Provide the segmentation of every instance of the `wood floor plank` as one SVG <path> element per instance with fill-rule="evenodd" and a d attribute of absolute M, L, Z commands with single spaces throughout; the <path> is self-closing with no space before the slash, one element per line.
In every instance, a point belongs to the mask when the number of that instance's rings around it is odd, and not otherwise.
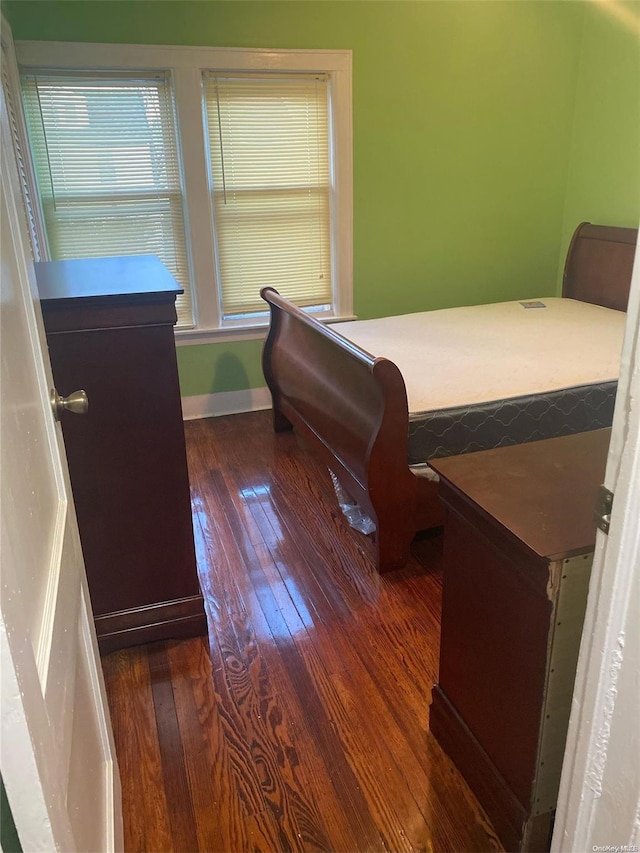
<path fill-rule="evenodd" d="M 256 553 L 237 513 L 222 478 L 214 475 L 210 485 L 215 489 L 222 506 L 228 531 L 242 557 L 247 574 L 272 635 L 274 643 L 286 664 L 300 702 L 308 711 L 308 723 L 331 772 L 333 785 L 350 823 L 355 829 L 360 849 L 382 849 L 380 834 L 368 810 L 358 781 L 352 773 L 330 719 L 330 714 L 318 696 L 316 685 L 307 668 L 277 600 L 265 576 Z"/>
<path fill-rule="evenodd" d="M 426 727 L 426 715 L 428 702 L 428 698 L 423 695 L 418 697 L 419 701 L 419 708 L 422 712 L 423 718 L 423 725 L 420 726 L 419 733 L 423 739 Z M 380 584 L 380 580 L 376 574 L 373 579 L 373 584 L 376 588 L 376 596 L 379 596 Z M 291 537 L 291 541 L 300 541 L 300 531 L 293 531 L 294 535 Z M 398 691 L 397 681 L 391 685 L 391 692 L 397 695 Z M 240 491 L 247 494 L 247 486 L 244 482 Z M 410 673 L 410 679 L 411 683 L 415 683 L 415 673 Z M 330 559 L 330 555 L 324 554 L 324 560 L 325 564 Z M 437 645 L 434 656 L 434 668 L 437 660 Z M 298 577 L 302 576 L 299 565 L 296 575 Z M 393 667 L 384 666 L 384 671 L 393 670 Z M 423 670 L 418 666 L 418 675 L 423 675 Z M 228 462 L 231 467 L 234 461 L 233 458 L 229 458 Z M 316 678 L 319 684 L 323 682 L 322 681 L 316 673 Z M 310 551 L 312 560 L 314 552 L 313 548 Z M 397 614 L 398 606 L 398 602 L 396 602 L 395 610 Z M 289 560 L 287 564 L 291 565 L 291 558 L 289 554 Z M 378 644 L 376 651 L 380 652 L 380 647 Z M 281 524 L 279 524 L 277 529 L 281 530 Z M 390 646 L 395 646 L 394 642 L 391 642 Z M 263 536 L 265 533 L 264 528 L 262 528 Z M 431 685 L 429 685 L 427 692 L 428 693 Z M 396 614 L 395 618 L 396 622 L 398 618 Z M 326 651 L 323 656 L 326 658 Z M 395 612 L 392 610 L 386 612 Z M 377 626 L 380 627 L 380 621 Z M 317 541 L 315 546 L 317 549 Z M 406 666 L 406 658 L 404 662 Z M 319 496 L 315 495 L 316 499 Z M 358 590 L 361 591 L 362 587 Z"/>
<path fill-rule="evenodd" d="M 424 677 L 425 670 L 435 672 L 437 668 L 439 638 L 439 617 L 430 624 L 431 632 L 425 632 L 425 620 L 412 601 L 408 602 L 398 595 L 397 584 L 393 591 L 393 599 L 388 601 L 389 585 L 376 576 L 376 615 L 377 637 L 376 654 L 390 654 L 390 659 L 383 669 L 383 673 L 393 673 L 389 680 L 389 692 L 392 697 L 402 692 L 405 682 L 410 687 L 401 701 L 412 702 L 415 718 L 426 720 L 431 685 Z M 314 538 L 304 530 L 290 530 L 290 535 L 280 540 L 272 536 L 267 524 L 261 527 L 262 534 L 272 550 L 272 554 L 279 566 L 286 565 L 289 569 L 282 581 L 295 583 L 295 598 L 314 601 L 319 608 L 318 617 L 319 631 L 324 625 L 332 624 L 345 613 L 347 618 L 342 625 L 342 630 L 353 634 L 358 649 L 357 638 L 368 631 L 369 610 L 360 605 L 346 610 L 337 603 L 335 596 L 326 595 L 327 584 L 320 590 L 317 573 L 304 572 L 304 560 L 320 562 L 323 567 L 330 563 L 330 558 L 318 536 Z M 399 685 L 396 669 L 398 656 L 402 658 L 402 679 Z M 281 518 L 275 523 L 280 530 L 286 525 L 285 519 Z M 420 645 L 415 642 L 417 634 L 424 642 Z M 315 583 L 315 588 L 303 585 Z"/>
<path fill-rule="evenodd" d="M 122 791 L 125 850 L 130 851 L 174 851 L 173 841 L 156 724 L 146 647 L 112 653 L 102 660 L 121 779 Z"/>
<path fill-rule="evenodd" d="M 391 772 L 395 765 L 393 758 L 387 751 L 385 733 L 378 732 L 372 733 L 363 716 L 346 713 L 347 707 L 340 700 L 340 691 L 336 691 L 334 679 L 326 681 L 326 672 L 313 652 L 313 645 L 307 644 L 306 649 L 307 666 L 322 693 L 323 702 L 337 711 L 336 723 L 341 734 L 346 754 L 353 763 L 371 807 L 379 814 L 387 814 L 381 822 L 388 828 L 396 825 L 396 835 L 385 839 L 386 846 L 391 849 L 410 849 L 411 840 L 402 829 L 403 821 L 395 817 L 394 808 L 404 812 L 404 803 L 413 803 L 413 797 L 401 773 Z M 291 572 L 301 577 L 300 555 L 280 550 L 274 528 L 280 526 L 270 513 L 265 501 L 261 501 L 259 507 L 254 504 L 253 511 L 262 534 L 268 543 L 274 558 L 273 568 L 277 567 L 281 584 L 288 589 L 293 580 L 288 572 L 283 571 L 285 565 L 291 567 Z M 340 671 L 346 678 L 350 666 L 349 652 L 353 655 L 353 646 L 347 648 L 342 631 L 326 638 L 321 659 L 326 663 L 330 660 L 329 668 L 333 675 Z M 366 683 L 361 676 L 357 684 L 361 694 L 372 695 L 371 682 Z M 315 626 L 317 632 L 321 632 L 327 615 L 317 611 L 318 622 Z M 294 583 L 293 599 L 297 602 L 303 597 L 304 590 L 299 591 Z M 360 736 L 363 731 L 373 736 L 363 742 Z M 277 584 L 278 574 L 271 581 L 272 587 Z M 349 740 L 354 741 L 351 748 L 345 742 Z M 285 541 L 294 541 L 287 537 Z"/>
<path fill-rule="evenodd" d="M 167 644 L 167 656 L 171 672 L 175 706 L 184 752 L 187 757 L 186 766 L 196 824 L 197 850 L 217 850 L 230 849 L 228 827 L 233 824 L 239 809 L 231 783 L 227 784 L 228 762 L 219 747 L 221 727 L 217 718 L 217 706 L 211 673 L 212 665 L 208 642 L 204 637 L 183 642 Z M 241 833 L 247 816 L 242 813 L 237 819 Z"/>
<path fill-rule="evenodd" d="M 386 848 L 395 850 L 412 849 L 413 839 L 403 829 L 406 803 L 416 805 L 401 772 L 397 772 L 397 768 L 392 756 L 387 753 L 383 732 L 371 732 L 361 720 L 353 726 L 327 673 L 311 643 L 303 645 L 302 655 L 326 706 L 332 710 L 341 737 L 344 752 L 360 782 L 370 810 L 376 814 L 378 823 L 385 827 L 384 842 Z M 306 610 L 298 602 L 302 596 L 294 595 L 288 603 L 281 591 L 292 580 L 287 572 L 282 578 L 284 565 L 296 568 L 294 555 L 283 553 L 278 556 L 277 534 L 282 528 L 280 523 L 272 517 L 268 520 L 268 499 L 250 500 L 253 516 L 265 541 L 269 543 L 275 562 L 271 564 L 270 583 L 282 612 L 290 612 L 294 600 L 299 608 Z M 328 655 L 342 639 L 339 635 L 325 645 L 321 660 L 326 662 Z M 304 621 L 296 612 L 294 620 L 289 615 L 288 624 L 305 631 Z M 296 577 L 302 577 L 304 573 L 298 554 Z M 246 497 L 252 490 L 244 484 L 239 491 Z M 361 740 L 362 730 L 373 736 L 368 740 Z M 286 537 L 285 542 L 293 542 L 295 537 Z M 268 564 L 264 575 L 270 574 Z"/>
<path fill-rule="evenodd" d="M 390 801 L 396 792 L 400 793 L 404 801 L 425 812 L 424 804 L 429 804 L 425 797 L 429 790 L 429 786 L 424 775 L 415 767 L 411 773 L 407 767 L 407 758 L 412 758 L 406 739 L 397 726 L 391 726 L 383 704 L 377 708 L 382 711 L 380 718 L 386 718 L 387 725 L 384 733 L 372 730 L 368 722 L 371 718 L 371 704 L 380 695 L 370 679 L 367 683 L 361 674 L 357 687 L 353 682 L 354 667 L 334 666 L 331 671 L 342 675 L 334 677 L 334 681 L 339 684 L 342 696 L 350 691 L 350 701 L 357 695 L 367 697 L 367 707 L 360 707 L 351 702 L 352 709 L 351 718 L 359 720 L 358 731 L 365 732 L 370 744 L 375 742 L 377 751 L 376 758 L 383 762 L 380 778 L 373 772 L 373 779 L 385 778 L 387 785 L 387 797 Z M 415 614 L 408 609 L 403 619 L 397 606 L 388 612 L 394 615 L 389 627 L 388 647 L 400 652 L 402 668 L 415 690 L 415 684 L 425 672 L 422 663 L 425 654 L 419 653 L 414 671 L 407 665 L 410 651 L 421 648 L 418 640 L 435 642 L 437 659 L 437 638 L 427 636 L 414 619 Z M 281 550 L 282 542 L 275 534 L 275 528 L 280 529 L 285 522 L 281 519 L 275 522 L 271 519 L 271 530 L 268 524 L 269 508 L 266 501 L 261 501 L 259 507 L 254 506 L 254 513 L 262 534 L 272 550 L 275 562 L 280 568 L 283 564 L 298 569 L 296 577 L 304 576 L 296 556 Z M 338 655 L 342 661 L 348 660 L 341 633 L 325 644 L 322 657 L 326 661 L 329 653 L 338 651 Z M 400 772 L 392 772 L 391 763 L 397 767 L 394 757 L 386 753 L 384 743 L 393 735 L 395 756 L 404 755 L 400 763 L 402 768 Z M 433 828 L 432 835 L 440 837 L 454 836 L 459 819 L 447 825 Z M 408 838 L 415 847 L 420 848 L 424 840 L 421 836 L 430 831 L 427 827 L 418 827 L 418 836 Z M 349 751 L 356 755 L 367 755 L 366 743 L 360 742 L 356 748 Z M 353 737 L 348 720 L 341 720 L 340 731 Z M 312 590 L 296 590 L 296 598 L 302 593 L 307 593 L 307 597 L 322 601 L 322 597 L 314 596 Z M 403 839 L 401 834 L 391 842 L 392 849 L 401 849 Z M 325 614 L 317 626 L 319 633 L 328 621 L 329 614 Z M 390 670 L 397 674 L 397 661 L 393 660 L 393 666 L 384 665 L 384 671 Z M 365 773 L 377 763 L 368 756 Z M 425 715 L 429 697 L 422 696 Z M 420 733 L 424 740 L 427 718 L 423 718 L 424 727 Z M 297 540 L 293 536 L 285 538 L 285 542 L 291 544 Z M 405 780 L 405 774 L 412 781 L 409 789 Z M 391 818 L 387 816 L 386 823 L 392 825 Z M 264 513 L 264 520 L 260 520 L 259 513 Z M 281 579 L 286 586 L 287 582 L 286 576 Z M 372 791 L 377 793 L 376 786 L 372 785 Z M 479 845 L 478 849 L 491 849 Z M 439 616 L 435 628 L 439 628 Z M 358 647 L 351 644 L 351 650 Z"/>
<path fill-rule="evenodd" d="M 250 637 L 249 644 L 265 651 L 268 662 L 270 682 L 284 710 L 284 715 L 291 727 L 292 745 L 295 739 L 295 751 L 291 760 L 299 780 L 298 789 L 310 792 L 306 800 L 301 796 L 297 801 L 296 810 L 299 824 L 308 849 L 354 850 L 365 849 L 353 833 L 347 821 L 331 782 L 331 776 L 321 755 L 314 735 L 309 727 L 305 708 L 301 705 L 287 666 L 287 660 L 282 660 L 260 603 L 251 584 L 248 583 L 244 572 L 230 570 L 224 550 L 221 546 L 225 539 L 224 530 L 214 526 L 218 523 L 210 516 L 212 528 L 208 533 L 212 557 L 210 568 L 216 579 L 222 597 L 227 601 L 230 613 L 243 613 L 248 618 L 238 584 L 242 585 L 256 626 L 255 633 L 250 621 L 245 625 Z M 330 828 L 328 845 L 323 842 L 323 825 Z M 306 767 L 314 769 L 311 775 L 305 772 Z M 222 512 L 220 508 L 215 514 L 216 520 Z"/>
<path fill-rule="evenodd" d="M 186 429 L 197 559 L 209 622 L 210 637 L 126 651 L 105 660 L 121 765 L 134 781 L 127 781 L 127 850 L 140 850 L 150 837 L 149 850 L 187 849 L 241 853 L 245 851 L 332 851 L 348 853 L 371 851 L 488 851 L 501 849 L 491 826 L 458 772 L 428 732 L 429 693 L 437 675 L 441 597 L 441 538 L 427 535 L 415 541 L 407 568 L 382 577 L 374 571 L 372 540 L 352 531 L 340 511 L 328 472 L 300 446 L 294 434 L 274 435 L 268 412 L 190 422 Z M 147 744 L 142 736 L 130 737 L 124 703 L 127 689 L 139 690 L 139 699 L 151 703 L 145 719 L 161 742 Z M 134 830 L 135 820 L 145 822 L 159 810 L 164 812 L 151 834 Z M 155 810 L 134 787 L 142 783 L 157 793 Z M 140 750 L 150 745 L 153 760 L 144 772 L 137 765 Z M 146 687 L 135 688 L 133 674 L 146 681 Z"/>

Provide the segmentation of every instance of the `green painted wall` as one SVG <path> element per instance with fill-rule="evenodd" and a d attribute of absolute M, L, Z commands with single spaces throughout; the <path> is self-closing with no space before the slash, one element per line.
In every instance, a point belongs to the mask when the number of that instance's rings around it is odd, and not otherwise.
<path fill-rule="evenodd" d="M 22 853 L 22 850 L 9 804 L 3 780 L 0 775 L 0 847 L 4 853 Z"/>
<path fill-rule="evenodd" d="M 250 388 L 258 388 L 265 385 L 261 364 L 262 340 L 251 340 L 216 344 L 191 345 L 178 347 L 181 392 L 184 397 L 207 393 L 233 391 Z"/>
<path fill-rule="evenodd" d="M 640 220 L 640 2 L 612 4 L 609 8 L 598 5 L 589 6 L 585 16 L 583 37 L 575 104 L 575 110 L 563 224 L 563 246 L 567 246 L 575 223 L 582 221 L 637 227 Z"/>
<path fill-rule="evenodd" d="M 563 228 L 582 217 L 579 199 L 565 206 L 568 173 L 578 186 L 581 172 L 569 166 L 569 153 L 578 157 L 574 118 L 588 108 L 588 60 L 580 60 L 585 3 L 512 0 L 405 2 L 401 0 L 262 2 L 167 0 L 122 0 L 118 2 L 51 0 L 32 2 L 14 0 L 6 4 L 16 38 L 296 48 L 349 48 L 353 50 L 354 183 L 354 308 L 361 318 L 455 305 L 553 293 L 562 251 Z M 263 385 L 257 341 L 179 348 L 182 393 L 191 395 Z M 598 25 L 589 12 L 586 41 L 598 44 Z M 577 84 L 582 94 L 576 107 Z"/>

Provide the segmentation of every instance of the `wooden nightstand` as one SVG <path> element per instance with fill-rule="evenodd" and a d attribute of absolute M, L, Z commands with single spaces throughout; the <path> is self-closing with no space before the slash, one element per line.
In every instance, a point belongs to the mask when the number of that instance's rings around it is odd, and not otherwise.
<path fill-rule="evenodd" d="M 143 642 L 207 633 L 206 618 L 196 570 L 185 445 L 173 328 L 176 319 L 175 299 L 181 288 L 155 255 L 62 261 L 36 264 L 36 273 L 55 384 L 61 397 L 85 389 L 89 400 L 88 412 L 80 416 L 63 411 L 61 419 L 99 645 L 103 652 Z"/>
<path fill-rule="evenodd" d="M 449 511 L 445 528 L 442 627 L 439 680 L 434 688 L 430 719 L 430 729 L 463 774 L 487 812 L 507 850 L 548 850 L 553 823 L 595 540 L 594 510 L 598 488 L 603 481 L 610 434 L 607 429 L 432 461 L 441 478 L 440 494 Z"/>

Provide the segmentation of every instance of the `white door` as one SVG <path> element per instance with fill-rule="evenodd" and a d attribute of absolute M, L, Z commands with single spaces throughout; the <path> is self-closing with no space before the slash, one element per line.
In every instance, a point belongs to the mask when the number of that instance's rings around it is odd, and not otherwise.
<path fill-rule="evenodd" d="M 49 399 L 52 379 L 32 266 L 29 256 L 16 164 L 8 125 L 5 99 L 2 93 L 1 291 L 0 314 L 1 384 L 0 420 L 1 526 L 0 643 L 1 687 L 0 770 L 22 847 L 25 851 L 109 851 L 123 848 L 120 785 L 77 528 L 60 428 L 54 422 Z"/>
<path fill-rule="evenodd" d="M 605 483 L 614 496 L 609 534 L 598 532 L 561 781 L 552 851 L 639 850 L 640 842 L 640 243 L 636 250 L 621 369 Z"/>

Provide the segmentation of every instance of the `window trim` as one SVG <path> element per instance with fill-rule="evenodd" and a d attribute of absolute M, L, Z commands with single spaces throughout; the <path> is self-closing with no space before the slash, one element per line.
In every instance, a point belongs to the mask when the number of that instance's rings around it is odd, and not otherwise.
<path fill-rule="evenodd" d="M 34 41 L 17 41 L 16 54 L 21 69 L 129 71 L 169 71 L 173 83 L 184 194 L 185 227 L 192 284 L 192 297 L 195 326 L 175 331 L 178 344 L 200 344 L 222 339 L 239 340 L 262 337 L 269 318 L 257 318 L 256 322 L 222 322 L 216 275 L 213 211 L 210 201 L 209 172 L 204 125 L 204 105 L 202 97 L 202 71 L 209 70 L 272 72 L 328 73 L 331 79 L 331 126 L 338 129 L 334 136 L 333 155 L 334 205 L 332 221 L 332 237 L 335 255 L 334 314 L 323 318 L 330 322 L 353 318 L 353 180 L 351 71 L 352 59 L 351 50 L 307 50 L 173 46 Z M 214 287 L 203 285 L 212 280 Z"/>

